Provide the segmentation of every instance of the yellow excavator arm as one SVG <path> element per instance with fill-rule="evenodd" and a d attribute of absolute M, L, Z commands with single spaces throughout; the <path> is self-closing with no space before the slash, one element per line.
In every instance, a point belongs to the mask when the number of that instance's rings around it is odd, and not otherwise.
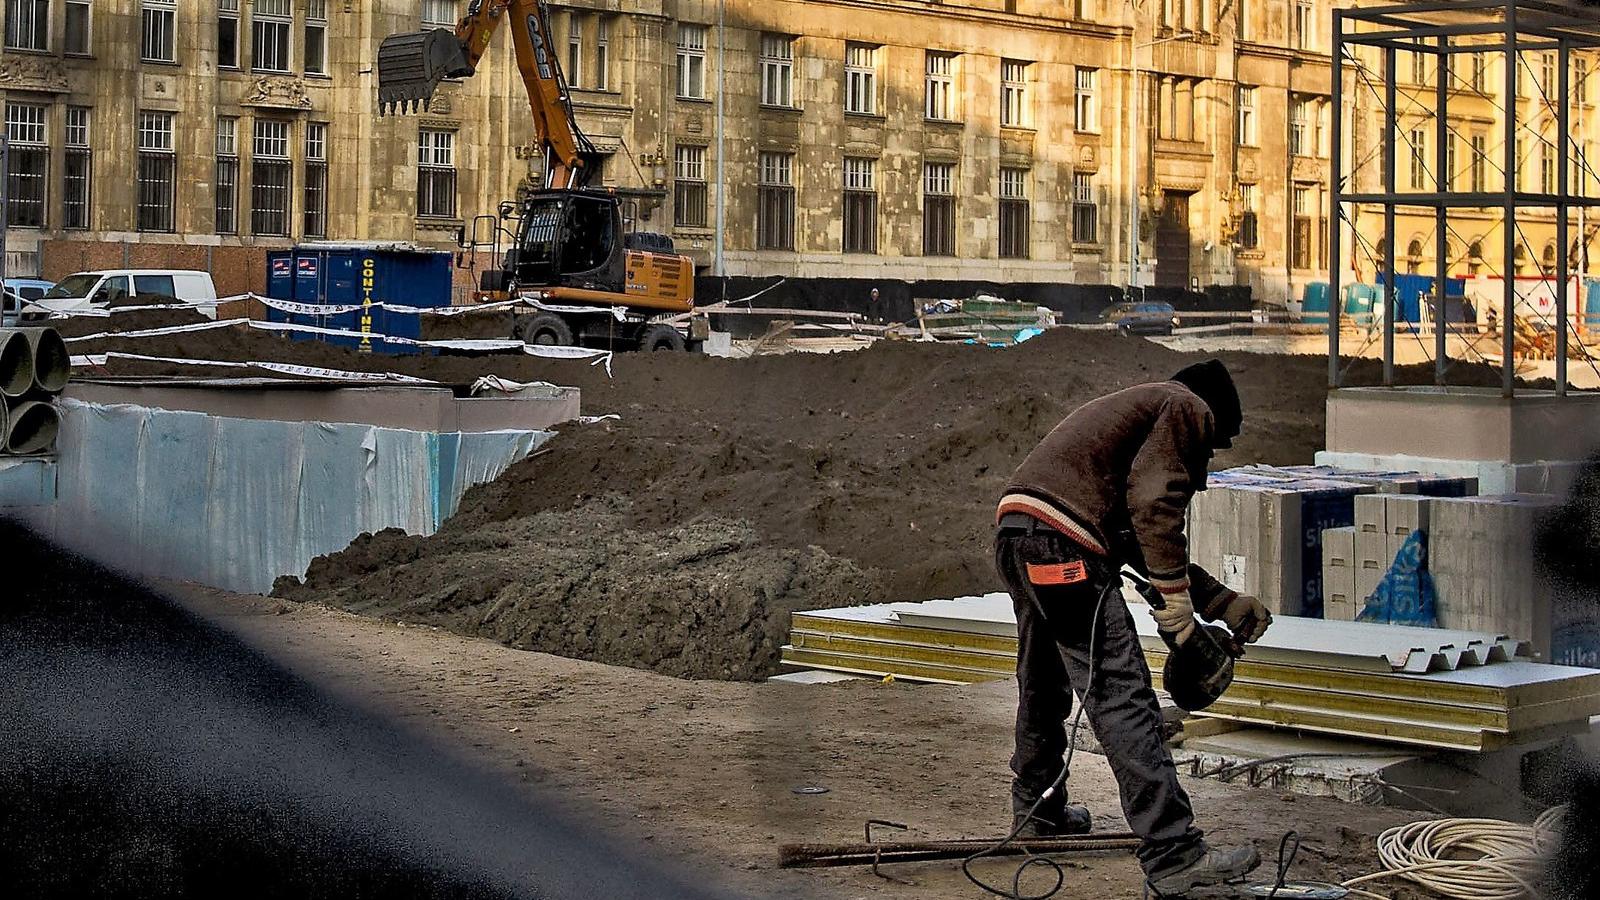
<path fill-rule="evenodd" d="M 474 74 L 501 20 L 509 20 L 518 67 L 528 95 L 537 143 L 545 157 L 546 187 L 581 188 L 587 183 L 595 150 L 574 119 L 568 87 L 554 51 L 545 3 L 540 0 L 471 0 L 454 32 L 442 29 L 391 35 L 383 41 L 378 53 L 378 92 L 381 115 L 395 109 L 410 111 L 427 107 L 439 83 L 448 78 L 466 78 Z"/>

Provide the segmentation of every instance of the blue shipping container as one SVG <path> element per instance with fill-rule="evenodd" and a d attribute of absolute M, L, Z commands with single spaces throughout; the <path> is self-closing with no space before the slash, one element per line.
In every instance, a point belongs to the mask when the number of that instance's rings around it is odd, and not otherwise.
<path fill-rule="evenodd" d="M 268 307 L 268 320 L 370 334 L 376 337 L 350 337 L 292 333 L 293 339 L 322 341 L 368 352 L 397 353 L 417 351 L 415 346 L 379 340 L 376 335 L 420 339 L 420 315 L 392 312 L 369 304 L 389 303 L 415 307 L 448 307 L 451 296 L 450 253 L 406 248 L 390 244 L 316 243 L 268 253 L 267 296 L 274 299 L 321 306 L 364 306 L 351 312 L 328 316 L 292 314 Z"/>

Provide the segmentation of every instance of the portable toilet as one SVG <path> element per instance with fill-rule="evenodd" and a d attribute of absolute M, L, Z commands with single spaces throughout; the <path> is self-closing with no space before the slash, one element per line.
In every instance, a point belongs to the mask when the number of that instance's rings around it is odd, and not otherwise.
<path fill-rule="evenodd" d="M 1326 324 L 1328 320 L 1328 296 L 1330 287 L 1327 282 L 1310 282 L 1305 285 L 1302 295 L 1302 313 L 1304 322 L 1311 324 Z"/>
<path fill-rule="evenodd" d="M 291 332 L 293 339 L 322 341 L 368 352 L 415 352 L 413 345 L 383 341 L 382 336 L 419 340 L 421 332 L 419 314 L 392 311 L 381 304 L 415 307 L 448 307 L 451 297 L 451 254 L 398 242 L 314 242 L 268 253 L 267 296 L 272 299 L 330 309 L 326 314 L 309 311 L 288 311 L 267 306 L 268 320 L 357 333 L 349 336 Z"/>

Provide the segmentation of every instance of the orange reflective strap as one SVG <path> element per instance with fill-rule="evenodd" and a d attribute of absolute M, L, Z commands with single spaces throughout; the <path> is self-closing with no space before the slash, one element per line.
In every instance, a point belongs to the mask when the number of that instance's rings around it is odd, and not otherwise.
<path fill-rule="evenodd" d="M 1036 585 L 1049 585 L 1054 586 L 1069 585 L 1087 581 L 1088 577 L 1085 564 L 1081 559 L 1071 562 L 1056 564 L 1026 564 L 1026 571 L 1030 583 Z"/>

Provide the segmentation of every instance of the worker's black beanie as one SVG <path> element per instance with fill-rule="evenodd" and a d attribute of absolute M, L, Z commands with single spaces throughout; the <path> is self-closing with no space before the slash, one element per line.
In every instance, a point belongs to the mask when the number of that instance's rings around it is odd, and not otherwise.
<path fill-rule="evenodd" d="M 1171 379 L 1184 385 L 1206 402 L 1213 414 L 1216 430 L 1213 443 L 1218 449 L 1231 447 L 1232 438 L 1239 434 L 1242 424 L 1242 411 L 1240 398 L 1230 374 L 1223 363 L 1216 358 L 1188 366 L 1176 373 Z"/>

